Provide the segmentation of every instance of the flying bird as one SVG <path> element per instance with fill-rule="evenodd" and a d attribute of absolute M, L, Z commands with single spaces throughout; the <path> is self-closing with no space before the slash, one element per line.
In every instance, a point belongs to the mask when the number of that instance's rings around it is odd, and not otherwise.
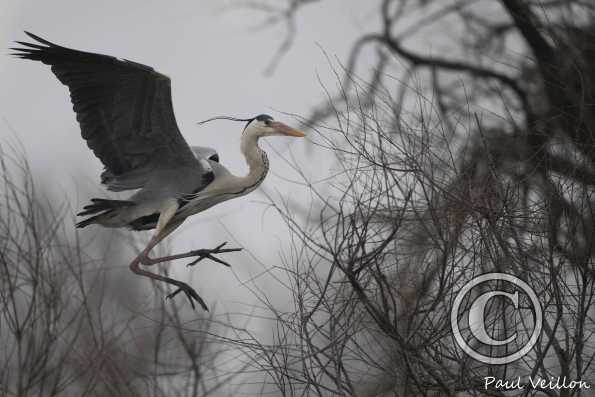
<path fill-rule="evenodd" d="M 75 225 L 81 228 L 93 224 L 114 228 L 128 228 L 134 230 L 155 230 L 147 246 L 130 262 L 130 268 L 134 273 L 177 286 L 168 299 L 183 291 L 194 308 L 197 301 L 207 311 L 207 306 L 198 293 L 186 283 L 149 271 L 144 268 L 163 262 L 184 258 L 196 258 L 190 266 L 206 257 L 222 264 L 229 264 L 213 255 L 240 250 L 222 248 L 225 243 L 214 249 L 202 249 L 180 254 L 154 258 L 149 257 L 151 250 L 162 240 L 182 224 L 186 218 L 224 201 L 246 195 L 256 189 L 266 177 L 269 167 L 267 155 L 258 145 L 259 138 L 270 136 L 304 137 L 303 133 L 264 114 L 245 119 L 222 116 L 206 120 L 225 119 L 246 122 L 241 138 L 240 150 L 250 168 L 246 176 L 232 175 L 219 161 L 219 156 L 214 149 L 189 146 L 181 134 L 176 122 L 172 104 L 170 78 L 145 65 L 110 56 L 70 49 L 50 42 L 29 32 L 25 32 L 35 43 L 16 41 L 24 47 L 13 48 L 17 57 L 41 62 L 50 66 L 57 79 L 69 88 L 71 100 L 83 137 L 89 147 L 104 166 L 100 182 L 111 191 L 136 191 L 126 200 L 94 198 L 78 215 L 87 217 Z"/>

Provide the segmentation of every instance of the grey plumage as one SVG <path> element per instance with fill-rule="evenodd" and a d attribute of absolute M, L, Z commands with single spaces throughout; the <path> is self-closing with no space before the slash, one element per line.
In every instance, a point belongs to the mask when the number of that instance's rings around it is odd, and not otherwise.
<path fill-rule="evenodd" d="M 74 111 L 81 128 L 81 133 L 90 148 L 103 164 L 105 168 L 100 180 L 111 191 L 139 190 L 129 200 L 143 204 L 127 218 L 146 216 L 159 210 L 159 200 L 174 197 L 180 198 L 199 191 L 207 185 L 209 171 L 200 160 L 200 156 L 207 158 L 217 154 L 212 149 L 197 147 L 198 152 L 190 148 L 182 136 L 177 126 L 172 105 L 170 79 L 146 65 L 109 56 L 69 49 L 50 42 L 36 35 L 25 32 L 39 43 L 17 42 L 25 47 L 13 49 L 18 57 L 42 62 L 49 65 L 59 80 L 69 88 Z M 121 206 L 103 201 L 101 205 L 93 204 L 96 211 L 99 207 L 112 214 Z M 114 217 L 106 226 L 121 226 L 136 219 L 119 219 Z M 80 228 L 93 222 L 86 220 L 79 223 Z M 88 209 L 78 215 L 89 215 Z M 97 221 L 102 217 L 95 215 L 92 220 Z"/>
<path fill-rule="evenodd" d="M 148 266 L 173 260 L 194 257 L 193 265 L 205 257 L 228 266 L 226 262 L 213 255 L 238 251 L 240 248 L 223 248 L 224 243 L 211 250 L 195 250 L 187 253 L 153 258 L 149 257 L 150 251 L 189 217 L 222 202 L 248 194 L 259 186 L 267 175 L 269 164 L 266 154 L 258 145 L 258 139 L 267 136 L 283 136 L 304 137 L 303 133 L 275 120 L 271 116 L 261 115 L 248 119 L 220 116 L 211 119 L 224 119 L 247 122 L 241 137 L 240 150 L 250 170 L 246 176 L 235 176 L 219 163 L 219 156 L 214 149 L 202 147 L 189 147 L 177 127 L 171 100 L 171 86 L 169 78 L 142 64 L 109 56 L 68 49 L 26 32 L 36 43 L 17 42 L 24 47 L 14 49 L 18 57 L 47 63 L 61 82 L 68 86 L 83 138 L 105 167 L 100 180 L 111 191 L 136 190 L 128 200 L 94 199 L 77 215 L 89 217 L 76 224 L 78 228 L 97 223 L 106 227 L 127 227 L 137 230 L 156 229 L 146 247 L 133 259 L 129 266 L 134 273 L 178 287 L 168 297 L 184 292 L 193 307 L 197 303 L 207 310 L 206 304 L 194 289 L 186 283 L 141 268 L 141 264 Z"/>

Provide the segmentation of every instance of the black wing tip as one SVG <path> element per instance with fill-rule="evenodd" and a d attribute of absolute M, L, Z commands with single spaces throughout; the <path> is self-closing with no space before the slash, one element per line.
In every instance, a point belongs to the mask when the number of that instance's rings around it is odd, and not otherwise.
<path fill-rule="evenodd" d="M 48 47 L 44 46 L 38 44 L 26 42 L 20 41 L 14 41 L 17 43 L 21 45 L 29 47 L 38 49 L 41 48 L 46 48 Z"/>
<path fill-rule="evenodd" d="M 114 64 L 123 65 L 152 73 L 164 78 L 169 82 L 169 78 L 155 71 L 152 67 L 128 60 L 124 60 L 108 55 L 83 51 L 69 48 L 56 44 L 28 31 L 23 32 L 36 42 L 14 41 L 23 47 L 12 47 L 10 49 L 17 52 L 11 55 L 19 58 L 40 61 L 48 65 L 52 65 L 65 62 Z"/>
<path fill-rule="evenodd" d="M 59 46 L 41 37 L 30 32 L 25 30 L 24 33 L 30 37 L 31 38 L 49 47 L 59 47 Z M 23 43 L 23 44 L 28 45 L 28 44 Z"/>
<path fill-rule="evenodd" d="M 25 59 L 29 59 L 36 60 L 39 58 L 37 57 L 36 57 L 34 53 L 28 52 L 14 52 L 8 54 L 16 58 Z M 16 48 L 11 48 L 11 50 L 22 51 L 24 51 L 23 50 Z"/>
<path fill-rule="evenodd" d="M 16 41 L 14 42 L 24 47 L 12 47 L 9 49 L 16 52 L 9 54 L 21 59 L 42 60 L 43 56 L 53 49 L 61 48 L 61 47 L 42 38 L 28 31 L 24 31 L 24 33 L 33 39 L 37 41 L 37 43 L 33 43 L 22 41 Z"/>

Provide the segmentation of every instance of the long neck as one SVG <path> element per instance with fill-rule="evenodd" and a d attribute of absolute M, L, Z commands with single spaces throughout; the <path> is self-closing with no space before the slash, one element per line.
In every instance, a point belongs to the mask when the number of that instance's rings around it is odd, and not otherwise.
<path fill-rule="evenodd" d="M 245 176 L 241 178 L 244 185 L 252 188 L 249 190 L 252 190 L 262 183 L 269 169 L 269 162 L 266 154 L 258 145 L 258 137 L 252 134 L 244 133 L 241 139 L 241 151 L 245 158 L 250 172 Z"/>

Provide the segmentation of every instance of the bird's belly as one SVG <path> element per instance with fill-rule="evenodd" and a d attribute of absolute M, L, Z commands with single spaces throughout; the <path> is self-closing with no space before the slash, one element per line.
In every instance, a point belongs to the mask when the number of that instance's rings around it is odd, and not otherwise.
<path fill-rule="evenodd" d="M 126 225 L 135 230 L 149 230 L 155 228 L 159 219 L 160 211 L 163 206 L 162 202 L 154 201 L 156 202 L 151 202 L 139 203 L 134 209 L 134 210 L 127 214 L 125 221 Z"/>
<path fill-rule="evenodd" d="M 175 219 L 184 219 L 195 214 L 202 212 L 224 201 L 234 198 L 234 196 L 224 197 L 218 195 L 218 196 L 202 198 L 193 200 L 186 205 L 176 214 Z"/>

